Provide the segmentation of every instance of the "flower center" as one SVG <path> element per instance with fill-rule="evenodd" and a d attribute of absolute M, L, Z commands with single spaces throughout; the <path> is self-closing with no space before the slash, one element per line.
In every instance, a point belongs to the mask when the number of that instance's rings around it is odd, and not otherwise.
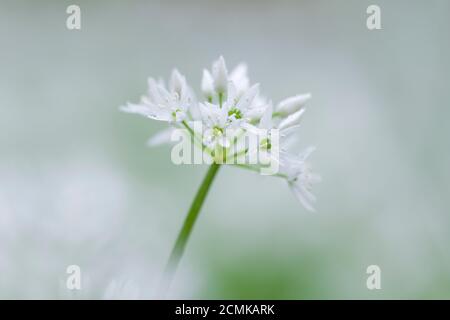
<path fill-rule="evenodd" d="M 260 144 L 261 148 L 269 150 L 271 149 L 271 142 L 269 138 L 265 138 L 261 140 Z"/>
<path fill-rule="evenodd" d="M 181 110 L 177 108 L 178 109 L 173 110 L 171 114 L 174 120 L 176 121 L 177 119 L 178 114 L 182 112 L 182 110 Z"/>
<path fill-rule="evenodd" d="M 228 116 L 234 116 L 236 120 L 237 119 L 241 119 L 242 118 L 242 114 L 240 110 L 236 108 L 231 109 L 228 113 Z"/>
<path fill-rule="evenodd" d="M 213 128 L 213 132 L 214 136 L 221 136 L 223 133 L 223 129 L 217 126 L 214 126 Z"/>

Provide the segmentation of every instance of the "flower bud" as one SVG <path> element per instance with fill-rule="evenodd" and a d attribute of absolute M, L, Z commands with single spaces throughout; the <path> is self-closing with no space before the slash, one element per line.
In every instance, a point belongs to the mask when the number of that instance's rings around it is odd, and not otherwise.
<path fill-rule="evenodd" d="M 213 96 L 214 94 L 214 82 L 213 78 L 211 74 L 208 70 L 204 69 L 203 71 L 203 75 L 201 84 L 201 88 L 204 95 L 204 96 L 208 98 Z"/>
<path fill-rule="evenodd" d="M 228 81 L 228 74 L 224 58 L 221 55 L 220 57 L 213 65 L 213 74 L 214 84 L 215 90 L 219 93 L 226 93 Z"/>

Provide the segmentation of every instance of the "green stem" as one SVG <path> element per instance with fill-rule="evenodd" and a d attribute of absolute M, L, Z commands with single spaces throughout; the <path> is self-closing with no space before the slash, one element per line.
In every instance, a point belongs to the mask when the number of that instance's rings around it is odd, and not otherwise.
<path fill-rule="evenodd" d="M 283 116 L 282 115 L 282 113 L 278 112 L 273 112 L 272 117 L 274 118 Z"/>
<path fill-rule="evenodd" d="M 223 97 L 224 97 L 223 93 L 219 93 L 218 95 L 219 101 L 219 105 L 221 109 L 222 107 L 223 101 Z"/>
<path fill-rule="evenodd" d="M 210 154 L 213 152 L 207 146 L 203 144 L 202 140 L 193 130 L 186 121 L 182 121 L 183 126 L 187 129 L 189 133 L 193 138 L 195 144 L 197 141 L 198 146 L 202 149 L 202 153 L 205 149 L 206 151 L 206 152 Z"/>
<path fill-rule="evenodd" d="M 172 279 L 185 249 L 186 245 L 202 206 L 217 172 L 220 167 L 220 164 L 213 163 L 209 168 L 207 173 L 191 205 L 181 230 L 178 235 L 176 242 L 173 248 L 165 270 L 165 277 L 164 282 L 165 282 L 163 290 L 166 291 L 170 285 Z"/>

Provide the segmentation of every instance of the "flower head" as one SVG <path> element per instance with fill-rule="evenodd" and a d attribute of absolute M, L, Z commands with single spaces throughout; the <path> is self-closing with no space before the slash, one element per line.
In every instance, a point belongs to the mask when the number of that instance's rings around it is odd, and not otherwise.
<path fill-rule="evenodd" d="M 120 109 L 124 112 L 140 114 L 152 119 L 169 122 L 171 127 L 150 139 L 148 144 L 153 146 L 170 141 L 171 134 L 177 129 L 187 129 L 204 154 L 218 163 L 231 160 L 247 158 L 257 154 L 277 163 L 280 167 L 280 176 L 285 178 L 295 195 L 307 209 L 312 210 L 312 203 L 315 199 L 310 190 L 317 177 L 309 171 L 309 167 L 305 161 L 311 150 L 299 156 L 294 156 L 284 147 L 288 137 L 294 136 L 304 114 L 307 101 L 311 98 L 310 94 L 296 95 L 283 100 L 274 107 L 272 103 L 260 95 L 260 86 L 250 82 L 247 72 L 247 64 L 241 63 L 229 73 L 223 56 L 213 62 L 211 71 L 204 68 L 201 83 L 201 91 L 204 97 L 203 101 L 198 101 L 183 75 L 176 68 L 172 72 L 168 85 L 150 78 L 148 82 L 148 92 L 138 104 L 128 104 Z M 263 168 L 268 164 L 261 161 L 246 166 L 258 169 Z M 258 144 L 249 144 L 243 140 L 248 137 L 259 137 Z M 281 148 L 275 148 L 280 141 Z M 233 130 L 233 135 L 228 134 Z"/>

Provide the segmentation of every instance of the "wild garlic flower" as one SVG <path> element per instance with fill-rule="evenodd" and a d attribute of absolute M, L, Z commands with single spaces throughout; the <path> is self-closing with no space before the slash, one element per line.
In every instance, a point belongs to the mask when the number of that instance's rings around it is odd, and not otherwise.
<path fill-rule="evenodd" d="M 172 73 L 169 83 L 168 90 L 163 81 L 157 81 L 152 78 L 148 78 L 148 93 L 146 96 L 142 96 L 139 104 L 133 104 L 129 103 L 120 109 L 125 112 L 140 114 L 155 120 L 171 122 L 180 122 L 187 118 L 193 107 L 193 95 L 192 91 L 188 86 L 184 77 L 175 69 Z"/>
<path fill-rule="evenodd" d="M 306 155 L 294 156 L 286 148 L 287 139 L 294 136 L 305 111 L 305 105 L 312 96 L 308 94 L 296 95 L 283 100 L 273 107 L 272 103 L 260 95 L 260 86 L 250 82 L 247 72 L 247 65 L 242 63 L 229 72 L 224 58 L 222 56 L 212 64 L 211 70 L 204 69 L 201 84 L 203 99 L 197 100 L 185 77 L 175 69 L 172 73 L 167 88 L 161 80 L 157 81 L 152 78 L 148 79 L 148 92 L 138 104 L 128 104 L 120 109 L 126 112 L 140 114 L 152 119 L 169 122 L 170 127 L 151 138 L 148 143 L 152 146 L 171 141 L 174 129 L 186 129 L 199 148 L 216 163 L 237 164 L 248 169 L 259 170 L 268 163 L 230 163 L 229 160 L 240 159 L 258 154 L 277 162 L 279 169 L 275 174 L 286 179 L 291 189 L 306 209 L 313 210 L 312 203 L 315 199 L 311 192 L 311 185 L 318 180 L 317 176 L 311 173 L 305 161 L 311 149 L 306 150 Z M 260 136 L 261 132 L 263 136 L 256 145 L 251 146 L 238 140 L 248 136 Z M 278 138 L 281 148 L 274 152 Z"/>

